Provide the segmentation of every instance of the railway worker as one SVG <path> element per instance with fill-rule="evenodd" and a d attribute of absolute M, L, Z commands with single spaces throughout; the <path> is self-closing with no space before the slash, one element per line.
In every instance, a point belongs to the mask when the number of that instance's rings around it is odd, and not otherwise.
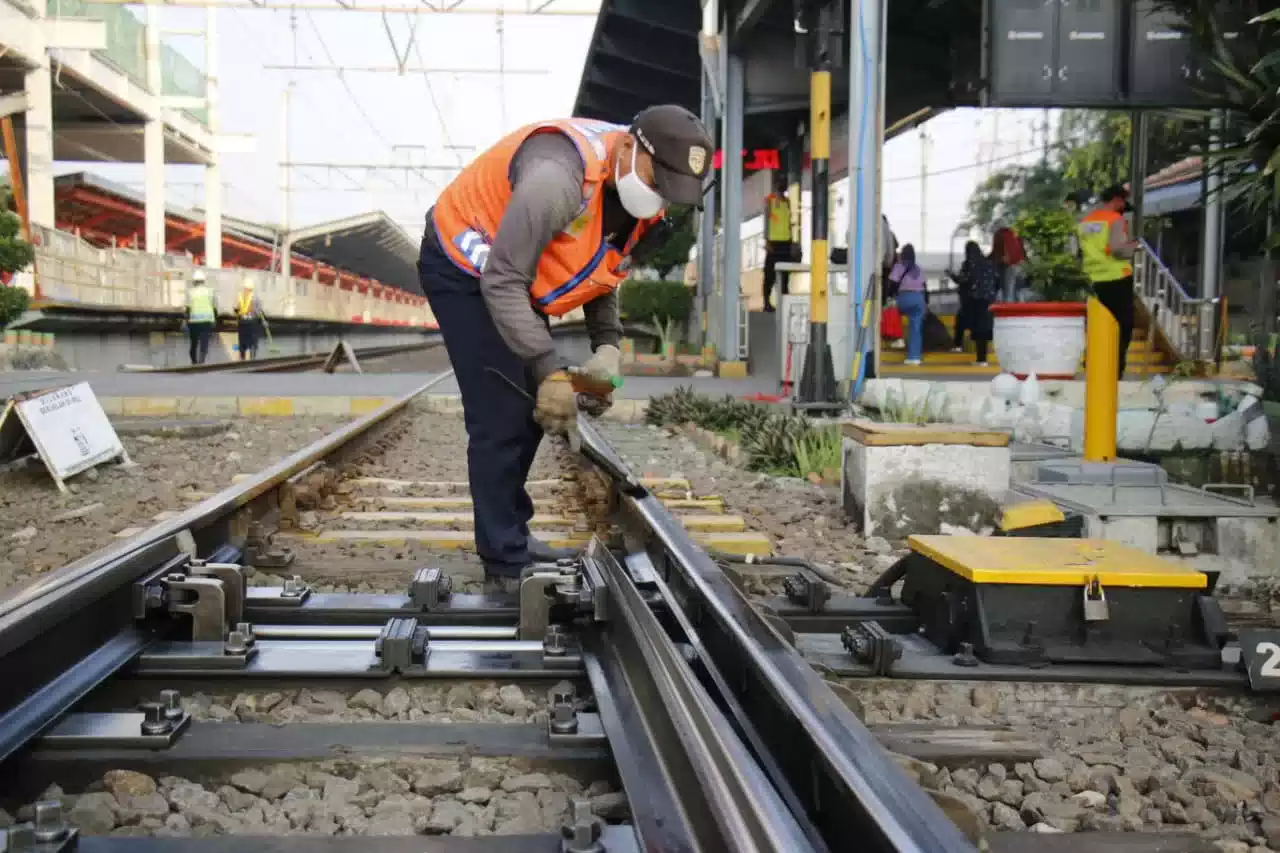
<path fill-rule="evenodd" d="M 242 289 L 235 306 L 235 312 L 237 319 L 238 342 L 241 361 L 255 358 L 265 318 L 260 298 L 255 293 L 255 283 L 252 278 L 245 277 L 242 283 Z"/>
<path fill-rule="evenodd" d="M 468 437 L 468 466 L 473 505 L 476 547 L 491 589 L 513 589 L 525 567 L 572 554 L 543 545 L 528 530 L 534 507 L 524 486 L 544 431 L 563 434 L 577 421 L 577 402 L 567 370 L 571 362 L 556 350 L 549 328 L 550 319 L 583 308 L 592 354 L 580 367 L 601 378 L 619 375 L 621 329 L 616 288 L 627 275 L 634 256 L 654 245 L 667 204 L 699 204 L 714 145 L 698 117 L 677 105 L 657 105 L 638 113 L 630 127 L 583 119 L 556 120 L 528 125 L 506 136 L 468 165 L 443 191 L 427 214 L 419 262 L 420 283 L 440 328 L 460 388 Z"/>
<path fill-rule="evenodd" d="M 1102 192 L 1099 205 L 1081 218 L 1077 229 L 1078 243 L 1084 271 L 1090 280 L 1096 296 L 1115 318 L 1119 325 L 1118 379 L 1123 379 L 1128 348 L 1132 337 L 1135 319 L 1135 297 L 1132 261 L 1138 243 L 1129 237 L 1127 220 L 1124 214 L 1131 209 L 1128 192 L 1122 185 L 1115 185 Z"/>
<path fill-rule="evenodd" d="M 216 294 L 207 282 L 207 275 L 204 269 L 194 269 L 188 289 L 185 316 L 190 343 L 190 358 L 192 365 L 203 364 L 207 359 L 210 343 L 217 322 L 218 312 Z"/>

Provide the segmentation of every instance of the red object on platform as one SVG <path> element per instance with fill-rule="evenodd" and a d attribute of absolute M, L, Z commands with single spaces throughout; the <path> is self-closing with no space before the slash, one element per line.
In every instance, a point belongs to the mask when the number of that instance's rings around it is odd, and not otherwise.
<path fill-rule="evenodd" d="M 990 310 L 993 315 L 999 317 L 1042 316 L 1084 316 L 1086 312 L 1086 304 L 1082 302 L 1027 302 L 1025 303 L 995 303 L 990 306 Z"/>
<path fill-rule="evenodd" d="M 881 325 L 881 334 L 882 338 L 897 340 L 902 338 L 904 333 L 904 329 L 900 310 L 895 306 L 891 306 L 883 310 Z"/>
<path fill-rule="evenodd" d="M 777 170 L 781 168 L 780 154 L 778 149 L 742 149 L 743 169 L 750 171 L 769 170 Z M 716 150 L 713 155 L 713 169 L 719 169 L 723 168 L 723 150 Z"/>

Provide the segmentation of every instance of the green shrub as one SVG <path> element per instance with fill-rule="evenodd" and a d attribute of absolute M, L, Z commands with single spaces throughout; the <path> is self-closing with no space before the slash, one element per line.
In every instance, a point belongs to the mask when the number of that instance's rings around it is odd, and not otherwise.
<path fill-rule="evenodd" d="M 17 214 L 7 209 L 8 201 L 7 187 L 0 187 L 0 273 L 10 273 L 22 270 L 31 264 L 35 256 L 34 247 L 21 237 L 21 221 Z"/>
<path fill-rule="evenodd" d="M 1028 256 L 1024 267 L 1032 288 L 1044 301 L 1071 302 L 1083 301 L 1088 291 L 1089 283 L 1078 258 L 1070 252 L 1071 237 L 1076 233 L 1076 221 L 1068 212 L 1059 209 L 1033 208 L 1024 211 L 1017 217 L 1014 228 L 1023 241 Z"/>
<path fill-rule="evenodd" d="M 0 285 L 0 328 L 4 327 L 16 319 L 28 308 L 28 292 L 20 287 Z"/>
<path fill-rule="evenodd" d="M 662 346 L 673 343 L 677 331 L 685 323 L 692 309 L 692 291 L 688 286 L 676 281 L 651 281 L 629 280 L 621 285 L 619 296 L 619 310 L 623 318 L 630 322 L 649 326 L 656 332 Z"/>
<path fill-rule="evenodd" d="M 646 415 L 647 423 L 663 426 L 677 426 L 689 423 L 722 434 L 734 435 L 745 457 L 747 470 L 786 476 L 798 476 L 810 472 L 801 470 L 798 454 L 804 455 L 807 463 L 826 458 L 825 438 L 801 446 L 815 431 L 807 416 L 780 413 L 760 404 L 736 399 L 728 395 L 719 400 L 695 393 L 691 387 L 683 386 L 670 393 L 651 398 Z"/>
<path fill-rule="evenodd" d="M 815 429 L 796 442 L 794 450 L 795 463 L 799 476 L 804 477 L 814 474 L 825 477 L 829 471 L 840 470 L 843 460 L 843 437 L 838 425 L 830 425 Z"/>

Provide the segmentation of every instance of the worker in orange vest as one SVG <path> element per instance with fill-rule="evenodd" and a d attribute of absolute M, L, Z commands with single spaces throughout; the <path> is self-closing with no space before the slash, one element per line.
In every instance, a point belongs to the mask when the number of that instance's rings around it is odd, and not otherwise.
<path fill-rule="evenodd" d="M 420 283 L 438 323 L 460 388 L 468 436 L 468 465 L 475 525 L 475 543 L 491 590 L 513 589 L 526 566 L 570 555 L 532 538 L 528 525 L 534 509 L 524 486 L 544 431 L 564 433 L 577 419 L 577 402 L 567 370 L 571 363 L 555 350 L 548 320 L 582 307 L 593 354 L 581 367 L 594 375 L 613 378 L 620 373 L 618 290 L 645 235 L 656 236 L 667 204 L 700 204 L 714 146 L 701 120 L 679 105 L 660 105 L 643 110 L 628 127 L 584 118 L 530 124 L 504 137 L 465 168 L 443 191 L 427 215 L 419 262 Z"/>
<path fill-rule="evenodd" d="M 1120 327 L 1118 362 L 1119 378 L 1123 379 L 1128 348 L 1132 339 L 1135 317 L 1135 296 L 1132 260 L 1139 243 L 1129 238 L 1128 225 L 1124 213 L 1131 210 L 1128 191 L 1120 184 L 1103 191 L 1100 204 L 1081 219 L 1077 229 L 1077 239 L 1084 271 L 1090 280 L 1096 297 L 1115 317 Z"/>

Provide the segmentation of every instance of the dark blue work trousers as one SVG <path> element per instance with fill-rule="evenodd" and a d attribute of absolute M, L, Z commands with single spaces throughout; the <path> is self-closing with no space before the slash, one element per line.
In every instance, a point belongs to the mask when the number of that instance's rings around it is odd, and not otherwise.
<path fill-rule="evenodd" d="M 516 577 L 531 562 L 528 551 L 529 523 L 535 511 L 525 485 L 543 434 L 533 417 L 536 387 L 532 374 L 501 338 L 481 293 L 478 280 L 458 269 L 430 236 L 423 241 L 418 265 L 421 285 L 439 326 L 460 389 L 468 438 L 468 472 L 473 505 L 476 547 L 488 576 Z"/>

